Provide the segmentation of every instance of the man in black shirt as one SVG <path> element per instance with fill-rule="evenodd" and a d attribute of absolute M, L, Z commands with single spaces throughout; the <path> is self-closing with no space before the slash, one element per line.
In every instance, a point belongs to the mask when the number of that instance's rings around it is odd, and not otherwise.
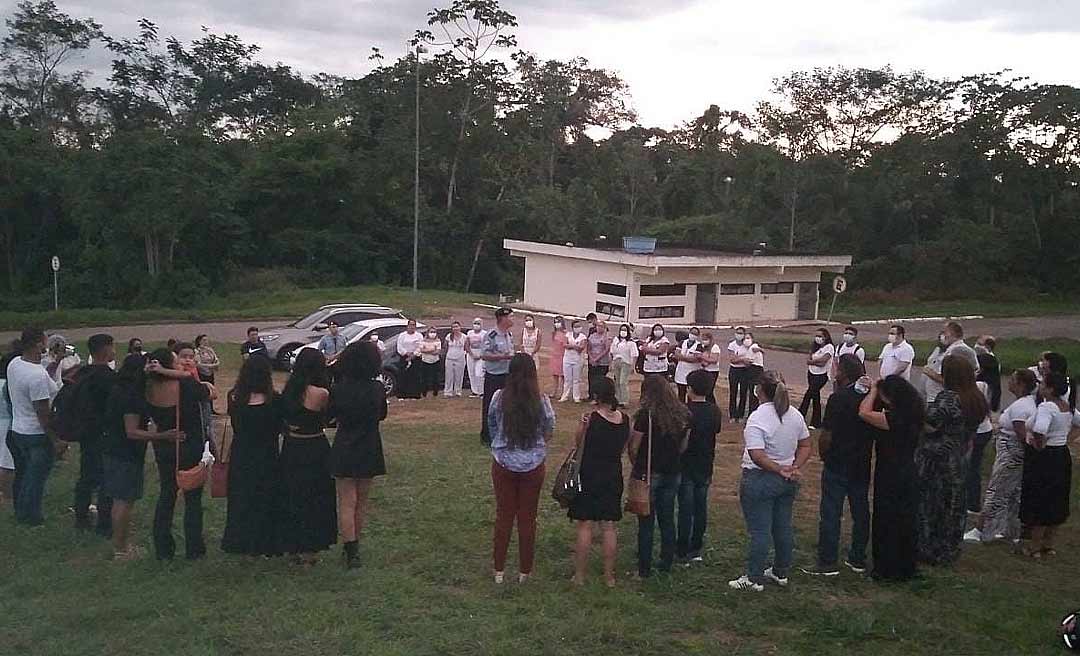
<path fill-rule="evenodd" d="M 678 497 L 678 516 L 676 547 L 676 556 L 681 560 L 692 562 L 702 562 L 703 540 L 707 523 L 708 495 L 713 470 L 716 438 L 721 426 L 721 413 L 715 403 L 706 399 L 714 387 L 714 380 L 708 371 L 696 370 L 687 375 L 691 429 L 686 449 L 681 457 L 681 476 Z"/>
<path fill-rule="evenodd" d="M 850 570 L 862 574 L 866 568 L 866 552 L 870 531 L 870 515 L 868 495 L 871 467 L 872 428 L 859 418 L 858 409 L 868 390 L 857 388 L 856 382 L 864 375 L 864 367 L 855 355 L 847 354 L 839 358 L 836 376 L 836 391 L 829 397 L 819 438 L 819 452 L 824 461 L 822 473 L 817 566 L 803 569 L 806 574 L 822 576 L 835 576 L 839 574 L 838 559 L 841 523 L 845 498 L 848 500 L 853 521 L 851 546 L 845 563 Z"/>
<path fill-rule="evenodd" d="M 97 533 L 105 537 L 111 537 L 111 518 L 112 500 L 103 489 L 104 477 L 103 452 L 105 447 L 106 409 L 110 393 L 115 383 L 116 375 L 109 363 L 115 360 L 115 344 L 112 335 L 96 334 L 89 338 L 88 345 L 93 364 L 80 368 L 73 383 L 78 386 L 72 400 L 84 426 L 80 441 L 80 473 L 74 491 L 75 527 L 84 531 L 91 528 L 89 508 L 92 496 L 97 490 Z"/>
<path fill-rule="evenodd" d="M 247 333 L 248 340 L 243 343 L 241 350 L 243 360 L 246 360 L 253 356 L 269 357 L 269 353 L 266 345 L 259 337 L 259 329 L 253 326 L 248 328 Z"/>

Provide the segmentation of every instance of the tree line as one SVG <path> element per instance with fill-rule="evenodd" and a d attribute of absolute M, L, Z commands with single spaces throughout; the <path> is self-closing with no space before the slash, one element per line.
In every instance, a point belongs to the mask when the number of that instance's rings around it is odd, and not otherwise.
<path fill-rule="evenodd" d="M 411 53 L 392 61 L 373 48 L 370 71 L 358 76 L 302 75 L 288 66 L 259 60 L 259 47 L 208 29 L 191 43 L 168 37 L 148 17 L 139 21 L 135 37 L 110 37 L 95 20 L 67 15 L 51 1 L 22 1 L 7 19 L 0 54 L 0 283 L 6 291 L 3 310 L 47 307 L 50 256 L 65 260 L 65 298 L 81 306 L 194 305 L 212 289 L 244 289 L 258 282 L 300 285 L 411 283 L 415 117 L 419 106 L 420 285 L 488 292 L 517 290 L 522 271 L 500 248 L 503 237 L 586 244 L 606 235 L 649 234 L 667 242 L 732 248 L 765 242 L 769 249 L 851 253 L 853 288 L 926 298 L 977 297 L 1061 293 L 1080 282 L 1080 89 L 1040 83 L 1004 71 L 937 80 L 917 71 L 836 67 L 797 71 L 773 81 L 770 96 L 748 113 L 712 106 L 673 130 L 642 126 L 631 107 L 629 88 L 616 71 L 598 68 L 585 59 L 553 60 L 517 48 L 517 19 L 494 0 L 458 0 L 419 19 Z M 100 45 L 113 56 L 108 76 L 97 84 L 78 65 L 81 54 Z"/>

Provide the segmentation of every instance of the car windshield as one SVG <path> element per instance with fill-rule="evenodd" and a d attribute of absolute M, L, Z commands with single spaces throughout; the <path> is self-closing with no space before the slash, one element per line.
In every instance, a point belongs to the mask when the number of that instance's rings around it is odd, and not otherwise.
<path fill-rule="evenodd" d="M 296 321 L 292 325 L 292 327 L 304 330 L 308 330 L 313 328 L 325 314 L 323 310 L 318 310 Z"/>
<path fill-rule="evenodd" d="M 368 330 L 368 326 L 354 324 L 350 324 L 340 330 L 340 334 L 344 336 L 347 342 L 353 340 L 366 330 Z"/>

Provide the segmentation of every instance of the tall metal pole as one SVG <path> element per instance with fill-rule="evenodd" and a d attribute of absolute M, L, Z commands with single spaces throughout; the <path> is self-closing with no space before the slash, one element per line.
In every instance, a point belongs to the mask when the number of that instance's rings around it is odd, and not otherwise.
<path fill-rule="evenodd" d="M 419 190 L 420 141 L 420 47 L 417 43 L 414 53 L 416 60 L 415 64 L 416 70 L 415 101 L 415 152 L 414 185 L 414 223 L 413 246 L 413 292 L 418 291 L 418 250 L 419 228 L 420 197 Z"/>
<path fill-rule="evenodd" d="M 53 272 L 54 276 L 54 311 L 58 311 L 58 271 L 54 270 Z"/>

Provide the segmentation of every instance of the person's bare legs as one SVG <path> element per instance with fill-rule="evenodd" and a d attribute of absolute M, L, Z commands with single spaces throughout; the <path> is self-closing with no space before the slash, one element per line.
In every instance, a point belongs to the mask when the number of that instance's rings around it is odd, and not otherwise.
<path fill-rule="evenodd" d="M 591 547 L 593 522 L 589 521 L 577 521 L 577 534 L 574 559 L 575 574 L 572 580 L 574 584 L 579 586 L 585 584 L 588 557 Z"/>
<path fill-rule="evenodd" d="M 603 538 L 603 562 L 605 582 L 608 587 L 615 587 L 616 583 L 615 572 L 617 552 L 617 527 L 615 522 L 606 521 L 602 522 Z"/>
<path fill-rule="evenodd" d="M 1049 526 L 1043 528 L 1043 535 L 1042 542 L 1040 549 L 1044 555 L 1056 555 L 1056 551 L 1054 549 L 1054 540 L 1057 530 L 1057 526 Z"/>
<path fill-rule="evenodd" d="M 345 543 L 356 541 L 357 537 L 357 517 L 358 513 L 357 504 L 357 479 L 344 478 L 335 479 L 339 533 Z"/>
<path fill-rule="evenodd" d="M 1026 556 L 1033 557 L 1037 557 L 1040 553 L 1044 540 L 1044 535 L 1047 528 L 1039 526 L 1030 526 L 1030 535 L 1027 545 L 1022 545 L 1021 549 L 1021 553 Z"/>
<path fill-rule="evenodd" d="M 115 554 L 126 554 L 129 550 L 130 523 L 132 511 L 132 504 L 131 502 L 114 499 L 111 513 L 112 525 L 113 529 L 112 534 L 112 541 Z"/>
<path fill-rule="evenodd" d="M 563 383 L 564 379 L 563 376 L 557 375 L 553 375 L 553 386 L 554 388 L 552 396 L 553 399 L 557 399 L 561 397 L 563 390 Z"/>
<path fill-rule="evenodd" d="M 368 478 L 366 479 L 354 479 L 355 489 L 354 530 L 354 539 L 358 539 L 362 531 L 366 524 L 366 516 L 369 499 L 370 490 L 374 479 Z"/>

